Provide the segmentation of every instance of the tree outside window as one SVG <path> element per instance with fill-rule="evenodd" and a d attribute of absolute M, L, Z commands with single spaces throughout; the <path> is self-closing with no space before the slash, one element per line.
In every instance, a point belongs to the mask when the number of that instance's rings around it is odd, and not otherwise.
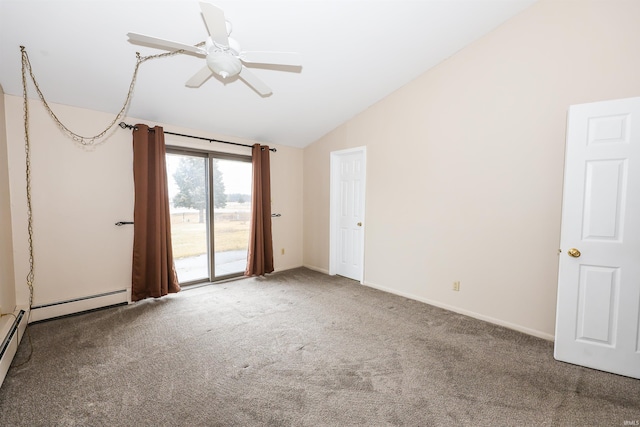
<path fill-rule="evenodd" d="M 203 223 L 205 218 L 204 215 L 207 205 L 207 198 L 205 164 L 206 159 L 195 157 L 181 157 L 173 177 L 180 191 L 173 198 L 173 206 L 198 210 L 199 214 L 199 222 Z M 213 164 L 214 208 L 220 209 L 226 207 L 227 202 L 227 198 L 223 176 L 218 167 L 218 160 L 214 159 Z"/>

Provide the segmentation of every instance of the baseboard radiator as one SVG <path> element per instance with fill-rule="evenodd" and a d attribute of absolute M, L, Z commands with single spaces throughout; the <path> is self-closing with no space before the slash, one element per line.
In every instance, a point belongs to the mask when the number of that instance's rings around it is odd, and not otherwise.
<path fill-rule="evenodd" d="M 94 295 L 84 296 L 68 300 L 33 306 L 31 311 L 30 322 L 35 322 L 69 315 L 97 309 L 114 305 L 124 304 L 129 302 L 130 289 L 119 289 L 121 290 L 112 291 Z"/>
<path fill-rule="evenodd" d="M 3 383 L 12 361 L 17 351 L 18 347 L 26 329 L 27 323 L 27 318 L 25 310 L 17 310 L 14 312 L 15 318 L 11 317 L 13 321 L 9 323 L 9 327 L 2 329 L 7 331 L 0 346 L 0 385 Z"/>
<path fill-rule="evenodd" d="M 28 307 L 24 309 L 17 308 L 12 315 L 3 316 L 0 320 L 0 338 L 2 342 L 0 346 L 0 386 L 2 385 L 26 329 L 28 322 L 35 322 L 65 316 L 115 305 L 125 304 L 129 302 L 129 289 L 119 290 L 52 303 L 34 306 L 29 311 Z"/>

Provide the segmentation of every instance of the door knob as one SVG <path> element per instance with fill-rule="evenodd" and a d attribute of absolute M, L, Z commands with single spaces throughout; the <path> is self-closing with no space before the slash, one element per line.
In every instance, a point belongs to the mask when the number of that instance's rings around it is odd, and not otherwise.
<path fill-rule="evenodd" d="M 581 252 L 577 249 L 576 248 L 572 248 L 567 251 L 568 255 L 572 257 L 577 258 L 581 256 Z"/>
<path fill-rule="evenodd" d="M 362 222 L 358 222 L 357 225 L 357 226 L 361 227 L 359 226 L 362 226 Z"/>

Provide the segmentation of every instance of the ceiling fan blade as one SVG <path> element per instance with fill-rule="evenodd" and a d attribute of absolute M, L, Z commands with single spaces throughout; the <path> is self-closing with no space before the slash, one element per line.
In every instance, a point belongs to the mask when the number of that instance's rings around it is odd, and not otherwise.
<path fill-rule="evenodd" d="M 246 63 L 268 64 L 294 66 L 301 66 L 300 55 L 294 52 L 257 51 L 248 51 L 240 53 L 241 60 Z"/>
<path fill-rule="evenodd" d="M 170 51 L 183 50 L 194 53 L 202 55 L 206 55 L 206 51 L 204 49 L 194 46 L 186 44 L 162 39 L 154 37 L 141 34 L 133 33 L 127 33 L 130 42 L 154 45 L 155 46 Z"/>
<path fill-rule="evenodd" d="M 205 66 L 201 69 L 188 80 L 185 85 L 188 87 L 196 88 L 199 87 L 210 78 L 213 74 L 212 70 L 207 66 Z"/>
<path fill-rule="evenodd" d="M 211 38 L 216 44 L 224 46 L 229 46 L 227 27 L 224 12 L 216 6 L 210 3 L 204 2 L 200 2 L 202 13 Z"/>
<path fill-rule="evenodd" d="M 239 74 L 239 78 L 243 80 L 245 83 L 251 87 L 262 96 L 266 97 L 272 94 L 271 88 L 267 85 L 253 73 L 244 66 L 243 65 L 241 71 Z"/>

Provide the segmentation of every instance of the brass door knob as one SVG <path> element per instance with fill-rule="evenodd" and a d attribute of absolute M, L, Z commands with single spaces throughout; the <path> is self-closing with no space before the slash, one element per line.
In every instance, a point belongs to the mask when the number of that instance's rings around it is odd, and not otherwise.
<path fill-rule="evenodd" d="M 572 248 L 567 251 L 568 255 L 572 257 L 577 258 L 581 256 L 581 252 L 577 249 L 576 248 Z"/>
<path fill-rule="evenodd" d="M 357 225 L 357 226 L 361 227 L 359 226 L 362 226 L 362 222 L 358 222 Z"/>

